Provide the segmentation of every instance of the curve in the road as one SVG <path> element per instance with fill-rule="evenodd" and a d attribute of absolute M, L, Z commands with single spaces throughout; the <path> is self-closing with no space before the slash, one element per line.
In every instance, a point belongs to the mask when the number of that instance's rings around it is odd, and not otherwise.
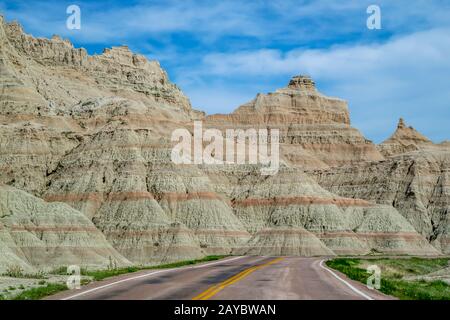
<path fill-rule="evenodd" d="M 320 267 L 329 272 L 337 279 L 344 283 L 347 286 L 356 293 L 368 300 L 374 300 L 373 298 L 367 295 L 358 289 L 356 288 L 348 282 L 340 277 L 334 272 L 330 269 L 324 266 L 323 263 L 326 260 L 321 260 L 320 264 Z"/>
<path fill-rule="evenodd" d="M 232 299 L 273 300 L 287 299 L 300 300 L 310 299 L 329 300 L 393 299 L 375 290 L 370 290 L 363 284 L 349 279 L 337 271 L 328 269 L 324 264 L 324 257 L 284 257 L 246 256 L 229 258 L 193 266 L 162 270 L 140 271 L 134 274 L 127 274 L 97 282 L 90 283 L 79 290 L 62 292 L 48 298 L 61 300 L 82 299 L 105 300 L 113 299 L 124 300 L 134 299 L 139 300 L 153 299 L 158 300 L 184 300 L 197 299 L 228 300 Z"/>

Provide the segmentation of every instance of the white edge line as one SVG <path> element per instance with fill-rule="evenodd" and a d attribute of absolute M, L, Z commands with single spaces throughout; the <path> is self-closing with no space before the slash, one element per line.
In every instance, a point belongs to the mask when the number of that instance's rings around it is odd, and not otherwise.
<path fill-rule="evenodd" d="M 239 256 L 241 257 L 237 257 L 233 258 L 209 263 L 196 266 L 192 266 L 183 268 L 175 268 L 157 271 L 138 276 L 133 277 L 124 279 L 111 283 L 98 287 L 93 288 L 68 297 L 63 298 L 60 300 L 68 300 L 84 295 L 88 294 L 92 292 L 96 291 L 109 287 L 125 282 L 138 279 L 143 278 L 154 275 L 160 273 L 168 272 L 177 270 L 188 269 L 193 269 L 200 268 L 226 262 L 232 261 L 246 257 L 244 256 Z"/>
<path fill-rule="evenodd" d="M 342 282 L 355 292 L 363 297 L 368 300 L 373 300 L 375 299 L 371 297 L 361 291 L 340 277 L 334 272 L 328 268 L 322 265 L 325 260 L 321 260 L 320 264 L 320 267 L 329 272 L 336 278 Z"/>

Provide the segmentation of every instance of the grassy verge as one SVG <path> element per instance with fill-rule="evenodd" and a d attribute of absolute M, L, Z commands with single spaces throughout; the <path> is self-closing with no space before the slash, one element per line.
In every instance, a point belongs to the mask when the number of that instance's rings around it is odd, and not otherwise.
<path fill-rule="evenodd" d="M 55 294 L 61 291 L 67 290 L 68 289 L 66 285 L 65 284 L 55 283 L 50 283 L 45 286 L 33 288 L 22 292 L 12 299 L 17 300 L 36 300 L 41 299 L 47 296 Z"/>
<path fill-rule="evenodd" d="M 350 279 L 358 281 L 365 284 L 370 274 L 366 272 L 365 266 L 375 264 L 382 270 L 380 291 L 386 294 L 394 296 L 404 300 L 450 300 L 450 286 L 442 281 L 404 280 L 404 276 L 417 276 L 426 274 L 443 268 L 448 265 L 448 259 L 424 259 L 420 258 L 388 259 L 389 258 L 367 260 L 361 259 L 351 259 L 340 258 L 331 260 L 326 263 L 329 267 L 337 270 L 347 275 Z"/>
<path fill-rule="evenodd" d="M 81 275 L 89 276 L 93 278 L 93 280 L 98 281 L 114 276 L 135 272 L 142 270 L 174 268 L 210 261 L 222 259 L 227 256 L 220 256 L 216 255 L 214 256 L 207 256 L 204 258 L 195 260 L 191 260 L 176 262 L 167 264 L 152 266 L 133 266 L 122 268 L 118 268 L 103 270 L 95 270 L 91 271 L 85 270 L 81 270 Z"/>

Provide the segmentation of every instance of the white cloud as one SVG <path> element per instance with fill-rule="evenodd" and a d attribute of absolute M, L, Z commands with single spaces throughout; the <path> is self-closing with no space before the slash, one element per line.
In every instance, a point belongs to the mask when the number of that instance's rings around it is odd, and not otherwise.
<path fill-rule="evenodd" d="M 357 45 L 314 50 L 292 50 L 284 53 L 279 50 L 266 49 L 233 53 L 215 53 L 205 56 L 202 67 L 184 75 L 190 79 L 211 77 L 220 78 L 254 79 L 261 82 L 268 78 L 285 76 L 286 80 L 294 74 L 303 73 L 310 74 L 326 94 L 341 96 L 349 101 L 353 119 L 356 126 L 361 128 L 369 136 L 379 141 L 391 133 L 392 122 L 403 116 L 422 131 L 438 140 L 450 138 L 450 128 L 442 123 L 442 119 L 450 120 L 450 58 L 450 29 L 434 29 L 392 39 L 383 44 L 369 45 Z M 443 125 L 435 126 L 434 121 Z M 388 127 L 385 119 L 390 119 Z"/>
<path fill-rule="evenodd" d="M 450 63 L 448 56 L 450 52 L 450 29 L 437 29 L 392 39 L 384 44 L 364 45 L 336 46 L 326 49 L 295 49 L 284 53 L 280 50 L 272 49 L 265 49 L 232 53 L 214 53 L 206 55 L 203 60 L 203 69 L 198 73 L 226 76 L 238 74 L 245 75 L 274 75 L 290 73 L 297 71 L 306 71 L 317 77 L 336 78 L 341 78 L 342 73 L 357 76 L 366 77 L 370 73 L 383 71 L 391 73 L 393 68 L 407 68 L 409 72 L 420 71 L 424 69 L 448 67 Z"/>
<path fill-rule="evenodd" d="M 163 1 L 141 2 L 126 6 L 120 3 L 77 1 L 81 9 L 82 25 L 78 32 L 73 32 L 65 28 L 65 20 L 67 16 L 65 12 L 65 6 L 63 2 L 56 4 L 43 1 L 29 2 L 11 1 L 16 5 L 9 7 L 0 1 L 0 8 L 5 12 L 8 19 L 17 19 L 39 36 L 45 35 L 49 36 L 56 32 L 61 35 L 85 43 L 101 43 L 145 36 L 166 35 L 177 32 L 186 32 L 208 41 L 212 38 L 216 39 L 226 34 L 234 34 L 262 36 L 267 32 L 260 26 L 261 18 L 255 14 L 258 4 L 250 2 L 232 1 L 223 2 L 199 1 L 188 0 L 182 1 Z"/>
<path fill-rule="evenodd" d="M 191 0 L 140 1 L 126 5 L 119 1 L 76 1 L 82 11 L 82 29 L 77 33 L 64 29 L 66 2 L 30 1 L 9 0 L 6 4 L 0 0 L 0 6 L 9 18 L 17 18 L 40 36 L 49 35 L 56 32 L 85 43 L 101 43 L 107 41 L 116 41 L 145 36 L 166 36 L 171 33 L 184 32 L 194 36 L 201 42 L 219 41 L 223 36 L 246 36 L 254 38 L 253 44 L 259 41 L 270 43 L 277 41 L 288 42 L 300 42 L 332 40 L 337 36 L 346 36 L 364 32 L 367 7 L 373 0 L 345 1 L 323 0 L 312 1 L 301 0 L 242 1 L 236 0 L 223 1 Z M 407 0 L 376 0 L 382 9 L 383 28 L 396 33 L 438 26 L 449 25 L 448 13 L 450 9 L 450 4 L 440 1 L 418 0 L 412 6 Z"/>

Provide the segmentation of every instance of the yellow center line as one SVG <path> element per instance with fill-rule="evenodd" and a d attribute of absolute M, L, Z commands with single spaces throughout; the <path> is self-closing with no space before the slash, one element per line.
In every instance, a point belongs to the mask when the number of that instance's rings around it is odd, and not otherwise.
<path fill-rule="evenodd" d="M 224 281 L 209 288 L 205 291 L 194 297 L 192 300 L 206 300 L 212 297 L 222 290 L 228 286 L 233 284 L 241 280 L 253 272 L 259 269 L 264 267 L 278 262 L 285 258 L 276 258 L 266 263 L 259 265 L 251 267 L 231 277 Z"/>

